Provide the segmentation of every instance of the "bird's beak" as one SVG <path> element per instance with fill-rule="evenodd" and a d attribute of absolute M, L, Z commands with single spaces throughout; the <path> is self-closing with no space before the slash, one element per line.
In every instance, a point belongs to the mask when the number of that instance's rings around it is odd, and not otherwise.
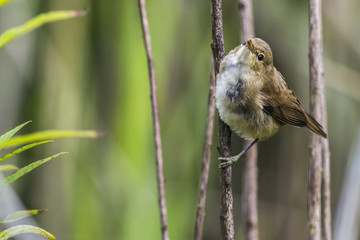
<path fill-rule="evenodd" d="M 251 39 L 247 40 L 247 44 L 249 48 L 250 51 L 253 51 L 254 49 L 253 45 L 251 40 L 249 40 Z"/>

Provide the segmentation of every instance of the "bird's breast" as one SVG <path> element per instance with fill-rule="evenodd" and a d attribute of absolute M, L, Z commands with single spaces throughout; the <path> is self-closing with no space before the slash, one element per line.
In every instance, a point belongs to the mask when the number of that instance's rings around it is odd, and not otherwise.
<path fill-rule="evenodd" d="M 249 73 L 238 71 L 238 69 L 228 69 L 218 74 L 215 96 L 216 100 L 216 106 L 219 112 L 220 117 L 225 123 L 229 125 L 232 130 L 241 136 L 247 138 L 253 138 L 266 139 L 275 133 L 278 128 L 276 121 L 270 116 L 263 111 L 262 102 L 262 98 L 260 90 L 262 86 L 261 81 Z"/>

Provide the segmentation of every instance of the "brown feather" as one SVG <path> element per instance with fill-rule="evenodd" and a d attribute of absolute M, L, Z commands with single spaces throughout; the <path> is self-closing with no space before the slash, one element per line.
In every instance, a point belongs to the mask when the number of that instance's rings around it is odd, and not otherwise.
<path fill-rule="evenodd" d="M 274 67 L 273 74 L 269 76 L 267 75 L 266 79 L 265 79 L 262 91 L 263 99 L 263 108 L 264 112 L 270 115 L 279 122 L 284 124 L 288 124 L 299 127 L 305 127 L 305 126 L 313 132 L 325 138 L 327 137 L 327 134 L 323 131 L 322 127 L 314 118 L 307 114 L 301 103 L 297 98 L 293 92 L 293 91 L 289 89 L 285 81 L 280 73 Z"/>
<path fill-rule="evenodd" d="M 311 115 L 307 114 L 308 122 L 309 122 L 307 126 L 306 127 L 313 132 L 325 138 L 327 138 L 327 134 L 324 132 L 323 128 Z"/>

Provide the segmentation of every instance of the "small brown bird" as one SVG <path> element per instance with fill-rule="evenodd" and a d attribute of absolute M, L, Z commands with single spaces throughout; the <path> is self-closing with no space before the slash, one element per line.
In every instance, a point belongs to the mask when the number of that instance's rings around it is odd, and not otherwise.
<path fill-rule="evenodd" d="M 252 143 L 236 156 L 226 157 L 219 157 L 220 162 L 219 167 L 226 167 L 237 161 L 240 157 L 258 141 L 267 139 L 276 133 L 281 125 L 288 124 L 298 127 L 306 127 L 316 134 L 328 138 L 322 127 L 315 119 L 306 112 L 302 105 L 293 92 L 287 85 L 282 75 L 273 65 L 273 57 L 272 52 L 268 44 L 260 38 L 253 38 L 232 50 L 221 62 L 219 71 L 216 82 L 216 94 L 215 92 L 216 105 L 221 119 L 237 134 L 245 138 L 254 139 Z"/>

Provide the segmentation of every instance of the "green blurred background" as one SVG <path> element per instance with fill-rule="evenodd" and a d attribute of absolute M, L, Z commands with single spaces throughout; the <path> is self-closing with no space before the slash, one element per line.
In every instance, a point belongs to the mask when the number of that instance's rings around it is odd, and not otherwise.
<path fill-rule="evenodd" d="M 69 155 L 51 162 L 23 178 L 14 186 L 28 208 L 47 208 L 51 211 L 36 218 L 40 225 L 60 239 L 160 239 L 160 231 L 155 170 L 155 160 L 149 92 L 148 74 L 139 18 L 137 0 L 105 1 L 54 0 L 40 1 L 28 1 L 20 0 L 0 8 L 0 31 L 20 24 L 41 12 L 68 9 L 88 9 L 85 17 L 50 24 L 11 43 L 0 52 L 0 113 L 0 131 L 4 132 L 27 120 L 34 120 L 27 132 L 48 129 L 95 129 L 105 133 L 102 138 L 95 140 L 60 140 L 48 147 L 24 156 L 21 162 L 38 159 L 60 151 L 70 151 Z M 171 239 L 191 239 L 193 235 L 206 115 L 211 49 L 210 1 L 184 1 L 151 0 L 147 4 L 157 78 L 161 126 L 163 144 L 169 231 Z M 335 214 L 347 163 L 353 144 L 360 122 L 360 79 L 359 70 L 360 54 L 359 1 L 353 0 L 342 1 L 328 0 L 323 3 L 324 50 L 327 105 L 332 174 L 332 207 Z M 259 144 L 259 223 L 261 239 L 306 239 L 308 143 L 309 131 L 285 126 L 275 137 Z M 308 5 L 307 1 L 259 0 L 254 2 L 254 11 L 256 35 L 267 41 L 273 49 L 275 66 L 281 71 L 290 86 L 308 109 Z M 204 239 L 219 239 L 219 180 L 217 164 L 217 132 L 215 129 L 204 233 Z M 226 52 L 239 44 L 239 19 L 237 1 L 223 1 L 224 33 Z M 233 169 L 236 239 L 242 239 L 241 194 L 241 164 L 236 164 Z M 241 148 L 241 139 L 233 136 L 233 150 L 236 154 Z"/>

